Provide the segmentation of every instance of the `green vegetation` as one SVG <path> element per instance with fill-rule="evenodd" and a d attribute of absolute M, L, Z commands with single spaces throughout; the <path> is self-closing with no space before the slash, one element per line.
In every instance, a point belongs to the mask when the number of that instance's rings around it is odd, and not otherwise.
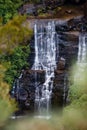
<path fill-rule="evenodd" d="M 0 55 L 1 63 L 1 64 L 5 64 L 3 65 L 7 66 L 7 70 L 5 74 L 6 74 L 5 77 L 5 82 L 6 80 L 11 86 L 12 84 L 14 80 L 14 79 L 18 77 L 20 73 L 22 68 L 28 66 L 27 60 L 30 50 L 28 45 L 26 44 L 30 44 L 28 42 L 30 39 L 32 35 L 32 30 L 30 29 L 28 29 L 28 24 L 24 21 L 26 20 L 26 16 L 17 16 L 12 19 L 14 20 L 11 20 L 4 25 L 0 27 L 0 49 L 1 57 Z"/>
<path fill-rule="evenodd" d="M 86 111 L 87 107 L 87 82 L 86 78 L 87 74 L 87 65 L 85 65 L 82 63 L 79 65 L 74 66 L 74 68 L 72 72 L 73 78 L 74 76 L 73 81 L 73 85 L 71 86 L 69 92 L 70 90 L 69 97 L 71 101 L 71 106 L 77 109 L 79 109 L 83 111 Z"/>
<path fill-rule="evenodd" d="M 84 64 L 81 66 L 75 66 L 75 68 L 73 70 L 74 75 L 72 75 L 73 78 L 71 79 L 75 79 L 72 81 L 73 85 L 73 86 L 70 87 L 70 93 L 69 95 L 71 100 L 71 104 L 64 108 L 63 113 L 62 115 L 58 115 L 57 111 L 50 120 L 38 119 L 38 120 L 33 118 L 31 119 L 20 120 L 14 124 L 14 123 L 9 125 L 6 130 L 20 130 L 18 129 L 25 130 L 31 130 L 29 129 L 36 130 L 45 130 L 43 129 L 50 130 L 87 130 L 87 82 L 86 78 L 87 70 L 87 66 L 84 66 Z M 79 75 L 79 79 L 78 77 Z M 77 76 L 77 80 L 76 78 Z M 15 126 L 16 124 L 16 128 Z"/>
<path fill-rule="evenodd" d="M 13 83 L 15 78 L 18 78 L 20 74 L 22 69 L 28 67 L 29 67 L 29 62 L 28 64 L 27 59 L 29 55 L 30 50 L 29 45 L 25 46 L 19 46 L 15 48 L 12 54 L 8 55 L 1 56 L 3 57 L 1 59 L 5 66 L 8 66 L 8 68 L 5 74 L 5 81 L 12 86 Z"/>
<path fill-rule="evenodd" d="M 0 17 L 4 18 L 3 19 L 3 23 L 5 23 L 9 21 L 9 19 L 12 19 L 16 14 L 17 16 L 17 9 L 22 5 L 23 1 L 21 0 L 0 0 Z"/>
<path fill-rule="evenodd" d="M 30 40 L 31 37 L 33 32 L 32 31 L 32 30 L 28 28 L 29 23 L 27 23 L 25 22 L 26 18 L 26 16 L 23 16 L 19 15 L 15 17 L 14 16 L 13 20 L 11 20 L 4 25 L 0 27 L 0 51 L 1 55 L 3 52 L 4 54 L 8 53 L 12 53 L 12 52 L 16 46 L 21 45 L 26 45 L 27 41 Z"/>
<path fill-rule="evenodd" d="M 14 111 L 15 110 L 17 109 L 14 100 L 10 98 L 9 91 L 13 83 L 15 78 L 18 78 L 23 68 L 29 67 L 29 64 L 27 60 L 30 52 L 29 41 L 31 38 L 33 33 L 32 29 L 30 29 L 28 24 L 30 24 L 26 22 L 26 16 L 22 16 L 17 14 L 18 12 L 18 8 L 22 5 L 24 1 L 20 0 L 0 0 L 0 128 L 5 125 L 6 122 Z M 19 121 L 15 124 L 11 124 L 7 125 L 5 130 L 45 130 L 43 129 L 50 130 L 87 130 L 87 79 L 86 81 L 87 73 L 87 66 L 82 65 L 84 66 L 83 67 L 82 69 L 80 65 L 74 67 L 72 76 L 74 80 L 72 80 L 72 84 L 70 87 L 69 93 L 69 97 L 71 102 L 68 106 L 64 108 L 63 113 L 64 114 L 60 117 L 57 112 L 55 117 L 55 115 L 49 120 L 40 120 L 35 119 Z M 38 10 L 39 16 L 42 17 L 48 16 L 48 14 L 43 12 L 42 10 Z M 54 10 L 56 15 L 56 12 L 62 12 L 63 9 L 59 7 Z M 39 1 L 40 0 L 36 0 L 32 1 L 32 0 L 30 1 L 33 2 L 38 3 Z"/>
<path fill-rule="evenodd" d="M 7 120 L 11 115 L 16 108 L 15 101 L 11 99 L 9 94 L 10 86 L 12 86 L 13 83 L 15 78 L 17 78 L 19 76 L 22 69 L 23 68 L 27 67 L 30 65 L 27 63 L 27 59 L 29 55 L 30 51 L 29 45 L 29 41 L 31 38 L 33 33 L 32 29 L 29 29 L 29 23 L 26 22 L 26 16 L 22 16 L 18 15 L 19 16 L 15 16 L 12 20 L 9 20 L 6 24 L 2 25 L 2 18 L 0 21 L 1 21 L 0 28 L 0 129 L 4 124 L 6 120 L 7 122 Z"/>
<path fill-rule="evenodd" d="M 16 106 L 14 100 L 11 99 L 9 93 L 9 86 L 4 80 L 3 82 L 4 74 L 6 70 L 1 64 L 0 66 L 0 127 L 3 126 L 5 121 L 6 121 L 16 108 Z"/>

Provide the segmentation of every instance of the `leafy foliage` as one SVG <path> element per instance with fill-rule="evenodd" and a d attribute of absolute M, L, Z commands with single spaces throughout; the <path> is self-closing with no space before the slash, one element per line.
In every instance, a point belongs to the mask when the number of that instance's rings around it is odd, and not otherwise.
<path fill-rule="evenodd" d="M 27 61 L 28 55 L 29 57 L 30 49 L 28 45 L 26 46 L 19 46 L 14 49 L 13 53 L 9 55 L 5 55 L 1 57 L 2 63 L 3 61 L 4 66 L 8 66 L 8 68 L 5 74 L 5 81 L 11 85 L 13 84 L 15 78 L 18 78 L 22 69 L 28 67 L 29 67 L 29 63 Z"/>
<path fill-rule="evenodd" d="M 81 64 L 76 66 L 74 66 L 73 73 L 74 79 L 73 77 L 74 81 L 73 79 L 73 85 L 71 86 L 69 92 L 70 90 L 69 97 L 71 101 L 71 107 L 72 107 L 83 110 L 84 111 L 85 110 L 86 112 L 87 106 L 87 94 L 86 96 L 87 92 L 87 82 L 86 78 L 87 74 L 87 65 L 84 65 L 84 63 Z"/>
<path fill-rule="evenodd" d="M 2 126 L 4 121 L 6 121 L 6 120 L 12 113 L 15 109 L 16 107 L 14 104 L 14 100 L 11 99 L 9 95 L 9 85 L 5 82 L 3 81 L 4 75 L 4 74 L 6 70 L 1 64 L 0 66 L 0 126 Z"/>
<path fill-rule="evenodd" d="M 28 26 L 29 22 L 28 24 L 25 22 L 26 18 L 26 16 L 19 16 L 21 15 L 14 17 L 14 19 L 10 21 L 6 24 L 0 27 L 0 51 L 1 55 L 3 52 L 4 54 L 7 53 L 12 53 L 12 52 L 16 46 L 18 46 L 20 44 L 26 44 L 27 41 L 31 38 L 32 34 L 32 30 L 27 28 L 29 27 Z"/>
<path fill-rule="evenodd" d="M 17 13 L 17 9 L 22 5 L 23 1 L 21 0 L 0 0 L 0 15 L 3 19 L 3 23 L 7 23 L 5 22 L 9 21 L 9 19 L 13 18 L 13 15 L 14 17 Z"/>
<path fill-rule="evenodd" d="M 13 20 L 11 20 L 4 25 L 2 25 L 2 18 L 0 18 L 0 126 L 4 125 L 3 124 L 13 112 L 16 108 L 16 106 L 14 102 L 15 101 L 11 99 L 9 93 L 10 88 L 8 84 L 12 85 L 13 82 L 15 78 L 17 78 L 20 74 L 22 68 L 24 67 L 28 67 L 27 59 L 30 51 L 29 46 L 28 47 L 27 43 L 30 39 L 32 35 L 32 30 L 28 28 L 29 22 L 28 24 L 25 22 L 26 18 L 26 16 L 22 16 L 18 15 L 13 18 Z M 1 3 L 0 4 L 0 9 L 1 7 Z M 2 2 L 3 4 L 3 0 L 0 2 Z M 4 1 L 6 2 L 10 1 L 8 0 L 9 1 Z M 5 17 L 7 15 L 6 13 Z M 17 2 L 16 0 L 15 2 Z"/>

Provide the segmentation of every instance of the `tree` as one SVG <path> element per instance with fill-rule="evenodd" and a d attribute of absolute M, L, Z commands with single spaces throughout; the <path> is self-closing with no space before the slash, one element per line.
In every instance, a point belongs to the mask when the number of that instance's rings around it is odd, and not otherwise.
<path fill-rule="evenodd" d="M 3 19 L 3 23 L 6 23 L 9 19 L 13 18 L 13 16 L 17 14 L 17 9 L 22 5 L 23 1 L 21 0 L 0 0 L 0 17 L 4 18 Z"/>
<path fill-rule="evenodd" d="M 24 16 L 22 16 L 18 15 L 20 16 L 16 16 L 12 19 L 14 20 L 11 20 L 4 25 L 0 27 L 0 51 L 1 55 L 3 52 L 4 54 L 7 53 L 11 53 L 14 49 L 15 47 L 22 44 L 26 44 L 26 43 L 31 37 L 33 33 L 32 29 L 29 29 L 28 26 L 25 21 L 26 19 L 26 17 Z"/>
<path fill-rule="evenodd" d="M 9 85 L 5 82 L 3 80 L 5 71 L 7 70 L 0 64 L 0 128 L 2 126 L 4 122 L 8 119 L 9 115 L 10 117 L 11 115 L 16 108 L 16 106 L 14 102 L 15 101 L 11 99 L 9 93 Z"/>
<path fill-rule="evenodd" d="M 30 51 L 30 49 L 29 45 L 25 46 L 18 46 L 16 47 L 11 55 L 6 55 L 3 57 L 3 61 L 6 62 L 6 66 L 8 66 L 8 68 L 5 74 L 5 78 L 4 78 L 7 83 L 11 86 L 12 86 L 15 79 L 19 77 L 22 69 L 28 67 L 29 67 L 29 63 L 27 61 Z"/>

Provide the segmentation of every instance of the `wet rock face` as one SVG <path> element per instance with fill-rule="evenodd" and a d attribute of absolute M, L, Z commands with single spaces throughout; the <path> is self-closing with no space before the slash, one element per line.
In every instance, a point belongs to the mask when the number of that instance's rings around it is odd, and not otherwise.
<path fill-rule="evenodd" d="M 17 92 L 18 98 L 19 108 L 23 110 L 27 110 L 34 111 L 34 107 L 35 93 L 35 87 L 37 87 L 43 84 L 45 80 L 44 77 L 45 77 L 45 73 L 44 71 L 36 70 L 38 71 L 32 70 L 25 70 L 22 74 L 22 76 L 19 80 L 20 88 L 19 86 L 18 94 Z M 37 79 L 37 83 L 35 84 L 36 79 Z"/>
<path fill-rule="evenodd" d="M 64 78 L 66 73 L 64 72 L 66 71 L 60 70 L 56 70 L 55 73 L 54 85 L 53 89 L 52 100 L 52 106 L 53 108 L 57 107 L 62 106 L 65 104 L 67 96 L 67 91 L 68 93 L 67 89 L 67 86 L 65 86 L 66 87 L 64 91 L 64 87 Z M 65 97 L 64 95 L 65 93 Z M 66 82 L 66 81 L 65 80 L 65 82 Z"/>
<path fill-rule="evenodd" d="M 74 24 L 76 24 L 72 22 L 72 25 L 71 25 L 69 26 L 68 27 L 69 22 L 68 24 L 69 20 L 66 25 L 61 25 L 62 29 L 63 30 L 61 30 L 57 28 L 57 30 L 59 37 L 59 59 L 58 57 L 57 67 L 55 71 L 55 75 L 54 82 L 52 97 L 52 108 L 58 107 L 57 108 L 60 106 L 60 107 L 66 104 L 67 103 L 68 89 L 69 89 L 68 86 L 69 80 L 68 82 L 69 76 L 68 78 L 69 73 L 69 69 L 72 65 L 73 64 L 75 63 L 77 59 L 78 47 L 79 33 L 78 33 L 74 31 L 73 31 L 73 24 Z M 71 30 L 70 27 L 71 26 L 72 28 Z"/>
<path fill-rule="evenodd" d="M 68 71 L 69 69 L 72 65 L 72 63 L 75 63 L 77 58 L 78 46 L 78 36 L 77 39 L 75 38 L 76 36 L 73 38 L 75 39 L 73 42 L 71 37 L 71 40 L 69 36 L 69 40 L 67 37 L 65 41 L 65 39 L 61 39 L 63 40 L 59 46 L 59 57 L 60 57 L 58 61 L 57 68 L 55 71 L 55 75 L 54 82 L 52 97 L 52 106 L 53 108 L 65 105 L 67 103 L 68 89 L 68 79 L 69 71 Z M 64 42 L 66 43 L 62 45 L 62 42 Z M 68 37 L 68 35 L 65 36 Z"/>
<path fill-rule="evenodd" d="M 85 31 L 83 32 L 87 31 L 87 25 L 86 27 L 87 23 L 87 21 L 83 16 L 79 16 L 75 18 L 73 18 L 71 19 L 66 22 L 66 24 L 61 25 L 57 25 L 56 27 L 56 31 L 59 32 L 64 33 L 62 32 L 76 31 L 80 31 L 78 32 Z M 86 16 L 86 15 L 85 14 L 85 16 Z"/>
<path fill-rule="evenodd" d="M 53 88 L 52 93 L 52 106 L 53 108 L 65 105 L 67 97 L 68 91 L 68 79 L 67 75 L 68 73 L 66 71 L 66 65 L 65 67 L 66 63 L 66 59 L 62 57 L 60 57 L 57 67 L 57 69 L 55 71 L 55 75 Z"/>
<path fill-rule="evenodd" d="M 57 67 L 57 69 L 62 70 L 66 69 L 65 68 L 65 59 L 62 57 L 60 57 Z"/>

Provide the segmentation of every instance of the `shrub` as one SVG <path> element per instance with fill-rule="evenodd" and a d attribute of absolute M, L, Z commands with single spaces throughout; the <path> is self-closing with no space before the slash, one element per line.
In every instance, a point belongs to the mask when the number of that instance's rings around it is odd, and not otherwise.
<path fill-rule="evenodd" d="M 4 74 L 6 70 L 1 64 L 0 67 L 0 127 L 5 124 L 3 123 L 10 117 L 8 116 L 12 116 L 11 115 L 16 108 L 16 106 L 14 100 L 11 99 L 9 93 L 9 85 L 5 82 L 3 81 L 4 75 Z"/>

